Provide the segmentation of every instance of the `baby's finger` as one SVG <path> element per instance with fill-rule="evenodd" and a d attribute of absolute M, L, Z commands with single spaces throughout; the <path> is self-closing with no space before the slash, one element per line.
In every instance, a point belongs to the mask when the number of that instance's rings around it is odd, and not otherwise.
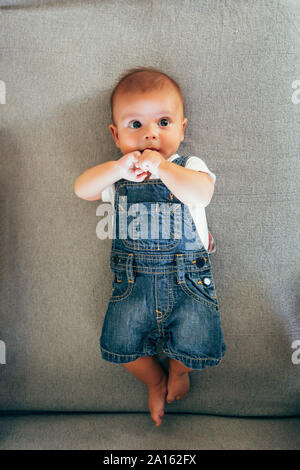
<path fill-rule="evenodd" d="M 139 158 L 141 154 L 141 152 L 137 151 L 133 151 L 131 155 L 133 156 L 135 162 L 138 161 Z"/>
<path fill-rule="evenodd" d="M 143 170 L 145 171 L 149 171 L 149 164 L 146 162 L 142 162 L 140 165 Z"/>
<path fill-rule="evenodd" d="M 129 160 L 130 164 L 134 164 L 134 165 L 138 162 L 139 158 L 139 152 L 136 151 L 128 154 L 127 153 L 127 158 L 129 158 Z"/>
<path fill-rule="evenodd" d="M 140 180 L 144 179 L 147 175 L 148 174 L 144 172 L 138 175 L 136 175 L 136 177 L 139 181 Z"/>

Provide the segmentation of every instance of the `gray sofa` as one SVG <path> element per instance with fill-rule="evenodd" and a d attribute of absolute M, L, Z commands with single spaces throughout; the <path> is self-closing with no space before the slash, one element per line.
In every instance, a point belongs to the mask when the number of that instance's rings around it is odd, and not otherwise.
<path fill-rule="evenodd" d="M 2 177 L 0 191 L 1 239 L 0 396 L 0 449 L 300 449 L 300 415 L 299 220 L 299 105 L 294 80 L 300 80 L 300 5 L 297 0 L 231 1 L 214 0 L 38 1 L 2 1 L 0 5 L 0 92 Z M 156 66 L 177 79 L 183 90 L 188 121 L 185 139 L 178 153 L 199 155 L 217 176 L 214 196 L 206 211 L 209 228 L 215 238 L 217 250 L 211 257 L 227 350 L 226 355 L 218 367 L 191 373 L 191 390 L 187 398 L 166 406 L 163 424 L 157 429 L 148 413 L 146 387 L 122 367 L 101 360 L 99 338 L 111 288 L 112 274 L 109 267 L 110 238 L 99 240 L 96 231 L 103 203 L 80 200 L 73 192 L 74 180 L 88 167 L 121 157 L 107 128 L 110 123 L 109 94 L 117 78 L 125 69 L 140 65 Z M 158 346 L 157 354 L 163 366 L 168 368 L 168 361 Z"/>

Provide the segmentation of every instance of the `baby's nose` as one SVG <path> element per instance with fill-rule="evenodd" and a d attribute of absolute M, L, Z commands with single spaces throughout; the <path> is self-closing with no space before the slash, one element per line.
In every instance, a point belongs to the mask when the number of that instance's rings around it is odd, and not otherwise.
<path fill-rule="evenodd" d="M 149 140 L 153 139 L 156 140 L 158 136 L 158 131 L 157 127 L 156 127 L 152 125 L 149 125 L 145 127 L 144 135 L 144 139 L 148 141 Z"/>

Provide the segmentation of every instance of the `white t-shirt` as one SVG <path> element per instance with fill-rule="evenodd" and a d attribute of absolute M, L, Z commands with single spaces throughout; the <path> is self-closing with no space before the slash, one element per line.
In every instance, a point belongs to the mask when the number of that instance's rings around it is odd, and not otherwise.
<path fill-rule="evenodd" d="M 208 231 L 206 215 L 204 206 L 200 204 L 189 204 L 188 206 L 193 219 L 200 238 L 206 250 L 208 250 L 208 246 L 209 242 L 208 237 Z M 207 173 L 210 175 L 215 184 L 216 178 L 215 174 L 210 171 L 204 161 L 200 157 L 194 156 L 190 156 L 186 162 L 185 168 L 186 168 Z M 113 184 L 103 190 L 102 195 L 102 201 L 109 202 L 114 206 L 115 192 L 115 185 Z M 180 155 L 176 153 L 169 157 L 167 161 L 172 161 L 179 157 Z M 159 178 L 158 175 L 152 174 L 148 180 L 156 178 Z"/>

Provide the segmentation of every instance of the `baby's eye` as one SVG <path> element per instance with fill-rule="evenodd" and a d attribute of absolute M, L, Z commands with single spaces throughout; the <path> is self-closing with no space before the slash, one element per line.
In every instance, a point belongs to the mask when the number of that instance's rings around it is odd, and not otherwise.
<path fill-rule="evenodd" d="M 132 120 L 129 124 L 130 127 L 132 127 L 131 124 L 135 124 L 138 123 L 139 125 L 138 126 L 134 125 L 133 129 L 134 128 L 138 128 L 142 125 L 141 124 L 139 121 L 135 120 L 133 122 Z"/>
<path fill-rule="evenodd" d="M 168 118 L 163 118 L 159 120 L 161 121 L 159 122 L 163 122 L 165 123 L 161 126 L 166 127 L 167 124 L 164 124 L 169 121 Z"/>
<path fill-rule="evenodd" d="M 140 121 L 136 120 L 129 122 L 129 127 L 134 128 L 140 128 L 141 126 L 141 125 Z M 163 118 L 158 121 L 161 123 L 162 127 L 166 127 L 168 125 L 169 119 L 167 118 Z"/>

